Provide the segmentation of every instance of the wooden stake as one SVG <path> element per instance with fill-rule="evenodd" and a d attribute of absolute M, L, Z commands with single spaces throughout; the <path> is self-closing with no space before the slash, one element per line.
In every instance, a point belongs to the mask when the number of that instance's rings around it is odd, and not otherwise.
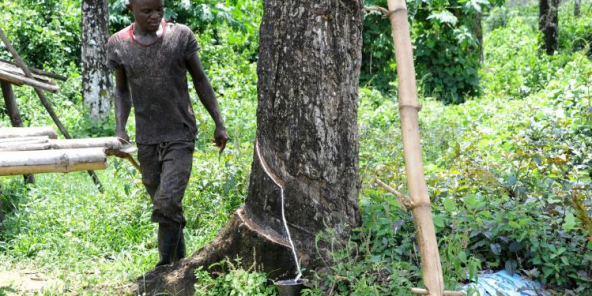
<path fill-rule="evenodd" d="M 391 22 L 396 56 L 399 92 L 399 104 L 406 171 L 408 176 L 408 185 L 410 192 L 421 257 L 424 284 L 431 296 L 444 296 L 444 284 L 440 259 L 428 192 L 424 174 L 419 134 L 418 113 L 422 106 L 418 105 L 415 74 L 413 59 L 413 54 L 405 0 L 388 0 L 389 11 L 388 16 Z"/>
<path fill-rule="evenodd" d="M 71 135 L 70 135 L 57 116 L 51 104 L 44 94 L 40 89 L 34 88 L 42 104 L 60 131 L 66 139 L 72 139 Z M 22 60 L 14 48 L 4 34 L 2 29 L 0 27 L 0 38 L 7 48 L 13 57 L 17 65 L 22 69 L 25 74 L 26 78 L 34 78 L 30 70 Z M 89 169 L 88 173 L 91 177 L 94 183 L 97 187 L 100 192 L 104 192 L 103 187 L 95 172 Z"/>
<path fill-rule="evenodd" d="M 5 102 L 6 107 L 9 118 L 13 127 L 23 127 L 23 123 L 14 94 L 11 84 L 0 80 L 0 84 Z M 33 175 L 23 175 L 26 184 L 34 184 L 35 180 Z"/>

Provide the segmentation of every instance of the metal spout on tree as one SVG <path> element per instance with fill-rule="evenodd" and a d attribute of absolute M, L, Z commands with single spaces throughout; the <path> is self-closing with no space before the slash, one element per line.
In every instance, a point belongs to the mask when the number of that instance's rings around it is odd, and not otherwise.
<path fill-rule="evenodd" d="M 428 295 L 435 296 L 445 295 L 442 270 L 428 192 L 423 169 L 419 132 L 418 113 L 421 107 L 418 103 L 412 46 L 410 36 L 406 4 L 404 0 L 388 0 L 389 11 L 387 15 L 391 22 L 396 55 L 397 70 L 399 91 L 399 104 L 406 172 L 408 176 L 408 186 L 410 191 L 412 208 L 419 244 L 424 283 L 427 289 Z"/>

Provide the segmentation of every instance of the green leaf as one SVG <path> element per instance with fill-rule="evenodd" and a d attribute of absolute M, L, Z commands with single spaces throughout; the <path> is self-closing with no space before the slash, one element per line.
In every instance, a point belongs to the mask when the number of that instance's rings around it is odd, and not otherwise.
<path fill-rule="evenodd" d="M 564 230 L 569 232 L 569 231 L 573 230 L 576 224 L 575 217 L 572 212 L 568 212 L 565 217 L 565 221 L 562 227 Z"/>
<path fill-rule="evenodd" d="M 469 11 L 481 12 L 483 6 L 484 7 L 489 7 L 491 6 L 488 0 L 470 0 L 465 4 L 465 8 Z"/>
<path fill-rule="evenodd" d="M 511 275 L 513 275 L 515 272 L 517 268 L 517 262 L 514 260 L 512 259 L 505 262 L 505 270 Z"/>
<path fill-rule="evenodd" d="M 456 209 L 456 205 L 454 200 L 450 198 L 447 198 L 443 200 L 443 204 L 446 211 L 448 212 L 452 212 Z"/>
<path fill-rule="evenodd" d="M 441 23 L 446 23 L 451 25 L 454 26 L 456 25 L 458 21 L 457 17 L 447 10 L 445 10 L 435 13 L 433 13 L 426 19 L 430 20 L 434 19 L 440 22 Z"/>
<path fill-rule="evenodd" d="M 438 228 L 443 228 L 445 227 L 444 220 L 442 217 L 443 216 L 435 215 L 433 219 L 434 225 Z"/>

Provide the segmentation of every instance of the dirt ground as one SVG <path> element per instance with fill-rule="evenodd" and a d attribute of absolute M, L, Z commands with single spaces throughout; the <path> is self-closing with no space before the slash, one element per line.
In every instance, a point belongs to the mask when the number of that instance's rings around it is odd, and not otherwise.
<path fill-rule="evenodd" d="M 0 295 L 14 295 L 33 294 L 42 291 L 52 291 L 59 290 L 62 285 L 61 281 L 54 279 L 48 277 L 42 273 L 28 270 L 12 271 L 4 271 L 0 270 Z"/>

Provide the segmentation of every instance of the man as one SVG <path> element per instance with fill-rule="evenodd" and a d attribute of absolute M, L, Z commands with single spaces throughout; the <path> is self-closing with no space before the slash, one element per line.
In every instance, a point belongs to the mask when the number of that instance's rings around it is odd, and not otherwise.
<path fill-rule="evenodd" d="M 168 264 L 179 260 L 185 256 L 185 247 L 183 233 L 185 222 L 182 207 L 182 200 L 190 175 L 197 128 L 187 85 L 187 70 L 191 76 L 200 101 L 210 114 L 216 125 L 214 141 L 220 153 L 224 150 L 228 136 L 213 90 L 202 68 L 198 53 L 200 48 L 191 30 L 183 25 L 163 22 L 164 0 L 130 0 L 127 8 L 133 15 L 136 22 L 111 37 L 107 45 L 109 66 L 114 69 L 116 79 L 115 92 L 116 128 L 117 136 L 124 141 L 129 141 L 125 126 L 133 104 L 136 121 L 136 139 L 143 182 L 152 200 L 153 206 L 152 221 L 158 223 L 158 245 L 160 260 L 156 266 Z"/>

